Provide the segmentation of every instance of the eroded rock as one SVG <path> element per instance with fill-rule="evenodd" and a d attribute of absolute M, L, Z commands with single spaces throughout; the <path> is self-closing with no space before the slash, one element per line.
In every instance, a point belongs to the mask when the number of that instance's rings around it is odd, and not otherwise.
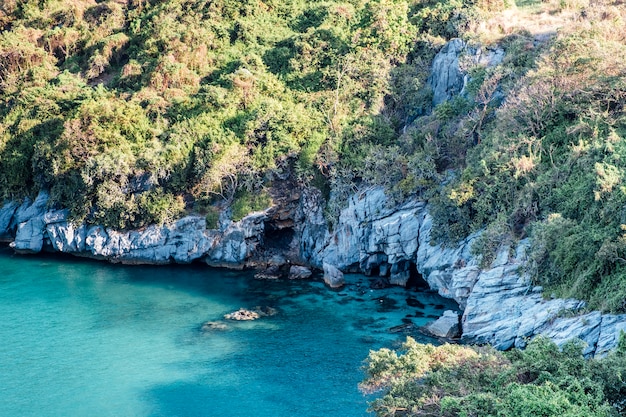
<path fill-rule="evenodd" d="M 460 315 L 458 313 L 448 310 L 444 312 L 443 316 L 425 327 L 426 331 L 436 337 L 451 339 L 459 338 L 461 334 L 460 319 Z"/>
<path fill-rule="evenodd" d="M 334 266 L 324 262 L 323 267 L 324 275 L 323 277 L 324 281 L 329 287 L 334 288 L 340 288 L 345 284 L 344 275 L 338 268 Z"/>
<path fill-rule="evenodd" d="M 289 269 L 288 279 L 295 280 L 306 279 L 311 278 L 313 273 L 310 269 L 304 266 L 295 265 L 291 265 Z"/>

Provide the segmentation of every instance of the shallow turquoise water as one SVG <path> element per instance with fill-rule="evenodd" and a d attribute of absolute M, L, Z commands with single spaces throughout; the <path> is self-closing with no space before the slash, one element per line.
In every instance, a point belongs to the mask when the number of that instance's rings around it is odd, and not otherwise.
<path fill-rule="evenodd" d="M 399 288 L 372 292 L 365 277 L 349 276 L 350 284 L 340 292 L 329 291 L 319 282 L 256 281 L 247 273 L 216 270 L 203 266 L 128 267 L 68 258 L 14 256 L 8 248 L 0 248 L 0 416 L 178 416 L 279 417 L 366 416 L 367 401 L 356 387 L 363 375 L 360 367 L 369 350 L 396 344 L 399 336 L 387 330 L 401 323 L 406 314 L 431 317 L 410 317 L 419 326 L 446 310 L 457 306 L 433 294 L 408 292 Z M 252 322 L 228 322 L 228 330 L 201 332 L 202 322 L 222 320 L 223 315 L 241 307 L 250 308 L 259 305 L 275 307 L 279 314 Z M 413 308 L 406 303 L 407 296 L 418 300 L 423 306 L 412 301 Z"/>

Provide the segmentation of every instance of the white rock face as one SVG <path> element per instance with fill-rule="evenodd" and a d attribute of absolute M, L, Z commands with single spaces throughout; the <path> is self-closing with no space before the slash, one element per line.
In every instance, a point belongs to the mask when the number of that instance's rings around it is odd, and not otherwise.
<path fill-rule="evenodd" d="M 461 319 L 463 340 L 469 343 L 489 343 L 500 349 L 525 346 L 532 337 L 541 334 L 549 337 L 560 345 L 573 338 L 578 338 L 586 342 L 585 355 L 603 355 L 616 346 L 621 330 L 626 331 L 626 315 L 612 315 L 595 312 L 581 315 L 585 302 L 571 299 L 544 300 L 541 288 L 532 285 L 530 277 L 524 274 L 522 267 L 527 259 L 528 240 L 521 241 L 516 248 L 503 247 L 490 267 L 485 269 L 479 267 L 479 260 L 470 253 L 470 247 L 479 234 L 471 235 L 454 247 L 431 245 L 432 219 L 423 203 L 413 202 L 391 209 L 387 208 L 387 201 L 382 188 L 373 188 L 355 195 L 341 214 L 334 232 L 325 234 L 324 243 L 315 243 L 320 250 L 310 258 L 313 265 L 324 261 L 342 270 L 369 274 L 377 270 L 379 275 L 391 277 L 389 282 L 404 285 L 406 281 L 394 278 L 394 265 L 396 274 L 407 271 L 406 263 L 413 263 L 426 282 L 441 295 L 455 300 L 464 311 Z"/>
<path fill-rule="evenodd" d="M 260 214 L 249 216 L 239 222 L 229 224 L 223 231 L 207 230 L 204 218 L 199 216 L 189 216 L 167 225 L 160 226 L 152 225 L 140 231 L 126 231 L 122 232 L 100 226 L 74 225 L 68 221 L 68 210 L 54 210 L 46 211 L 47 193 L 40 193 L 34 202 L 26 201 L 19 207 L 14 203 L 8 203 L 0 209 L 1 233 L 10 233 L 11 223 L 16 224 L 15 238 L 11 245 L 16 251 L 34 253 L 40 252 L 45 244 L 49 244 L 56 251 L 129 264 L 142 264 L 189 263 L 197 259 L 205 258 L 208 264 L 216 266 L 229 266 L 242 267 L 262 239 L 264 216 Z"/>

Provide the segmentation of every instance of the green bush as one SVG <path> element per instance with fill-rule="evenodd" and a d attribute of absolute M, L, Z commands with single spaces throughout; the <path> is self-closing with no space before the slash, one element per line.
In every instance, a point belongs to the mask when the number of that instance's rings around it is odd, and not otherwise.
<path fill-rule="evenodd" d="M 242 219 L 247 215 L 253 212 L 265 210 L 265 209 L 269 208 L 272 203 L 271 196 L 265 191 L 257 193 L 253 193 L 245 191 L 241 191 L 235 198 L 231 207 L 232 211 L 232 221 L 238 221 Z"/>
<path fill-rule="evenodd" d="M 427 415 L 444 417 L 463 416 L 501 417 L 538 416 L 550 417 L 554 416 L 601 417 L 624 415 L 624 383 L 622 377 L 626 364 L 626 357 L 620 349 L 601 359 L 585 359 L 582 355 L 582 344 L 573 341 L 560 348 L 547 339 L 539 337 L 530 342 L 526 349 L 502 353 L 492 349 L 453 345 L 434 346 L 419 344 L 409 337 L 399 353 L 386 349 L 371 352 L 366 363 L 366 377 L 359 387 L 366 393 L 382 393 L 369 406 L 377 415 L 388 417 L 400 415 L 411 416 Z M 626 339 L 622 333 L 621 344 Z"/>

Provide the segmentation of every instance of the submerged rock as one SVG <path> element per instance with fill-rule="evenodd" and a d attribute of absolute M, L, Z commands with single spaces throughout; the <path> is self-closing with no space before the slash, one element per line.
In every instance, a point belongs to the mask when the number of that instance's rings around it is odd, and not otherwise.
<path fill-rule="evenodd" d="M 227 330 L 228 327 L 226 323 L 221 322 L 217 321 L 209 321 L 204 323 L 201 327 L 201 331 L 205 332 L 214 331 L 220 331 Z"/>
<path fill-rule="evenodd" d="M 291 265 L 289 271 L 288 278 L 292 280 L 309 279 L 312 275 L 312 271 L 308 268 L 303 266 L 293 265 Z"/>
<path fill-rule="evenodd" d="M 282 273 L 280 267 L 276 265 L 271 265 L 265 269 L 255 274 L 254 277 L 255 279 L 264 280 L 277 280 L 282 277 Z"/>

